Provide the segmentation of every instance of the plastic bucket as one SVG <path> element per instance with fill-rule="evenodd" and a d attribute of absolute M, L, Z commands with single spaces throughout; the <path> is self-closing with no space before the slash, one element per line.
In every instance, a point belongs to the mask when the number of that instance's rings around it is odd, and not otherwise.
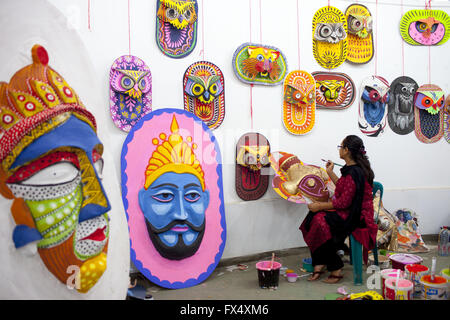
<path fill-rule="evenodd" d="M 382 295 L 385 299 L 386 289 L 385 283 L 387 279 L 392 278 L 397 278 L 399 274 L 399 278 L 403 279 L 404 277 L 404 273 L 402 270 L 396 269 L 385 269 L 380 272 L 381 274 L 381 278 L 382 286 L 381 291 L 382 289 Z"/>
<path fill-rule="evenodd" d="M 415 297 L 419 297 L 421 293 L 422 287 L 421 283 L 420 282 L 421 277 L 428 274 L 429 272 L 429 268 L 423 265 L 417 264 L 410 264 L 405 266 L 405 278 L 413 282 L 414 286 L 413 296 Z"/>
<path fill-rule="evenodd" d="M 421 264 L 424 260 L 419 256 L 411 254 L 405 254 L 399 253 L 401 254 L 395 254 L 390 256 L 389 259 L 391 260 L 392 264 L 392 268 L 404 270 L 405 266 L 409 264 Z"/>
<path fill-rule="evenodd" d="M 258 274 L 258 280 L 260 288 L 267 288 L 278 287 L 279 282 L 279 278 L 281 263 L 274 261 L 272 266 L 272 261 L 261 261 L 256 263 L 256 267 Z"/>
<path fill-rule="evenodd" d="M 411 300 L 413 289 L 414 291 L 414 285 L 412 281 L 405 279 L 400 279 L 397 281 L 396 277 L 387 279 L 385 284 L 386 286 L 386 290 L 385 299 L 390 300 Z"/>
<path fill-rule="evenodd" d="M 302 265 L 303 269 L 304 269 L 308 272 L 312 272 L 314 271 L 314 267 L 312 265 L 312 259 L 310 258 L 304 258 L 302 261 Z"/>
<path fill-rule="evenodd" d="M 296 282 L 298 277 L 299 276 L 295 273 L 288 273 L 286 274 L 287 280 L 287 281 L 293 283 L 291 282 Z"/>
<path fill-rule="evenodd" d="M 436 275 L 434 281 L 431 281 L 431 275 L 426 275 L 421 277 L 420 281 L 422 285 L 422 293 L 421 298 L 427 300 L 447 300 L 447 280 L 443 277 Z"/>

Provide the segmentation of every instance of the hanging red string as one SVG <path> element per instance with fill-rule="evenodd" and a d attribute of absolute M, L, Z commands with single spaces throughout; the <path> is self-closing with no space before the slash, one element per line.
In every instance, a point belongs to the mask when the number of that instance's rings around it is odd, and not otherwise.
<path fill-rule="evenodd" d="M 204 26 L 205 22 L 204 17 L 204 7 L 203 5 L 205 0 L 202 0 L 201 3 L 201 7 L 202 11 L 201 15 L 202 25 L 202 48 L 201 52 L 203 61 L 205 61 L 205 57 L 204 50 L 205 46 L 204 45 Z"/>
<path fill-rule="evenodd" d="M 405 74 L 404 69 L 405 65 L 404 48 L 404 41 L 401 41 L 402 47 L 402 75 L 404 76 Z M 403 0 L 401 0 L 401 17 L 403 17 Z"/>
<path fill-rule="evenodd" d="M 130 19 L 130 0 L 128 0 L 128 39 L 129 51 L 129 55 L 131 55 L 131 36 Z"/>
<path fill-rule="evenodd" d="M 252 99 L 253 93 L 253 84 L 250 84 L 250 109 L 251 127 L 252 132 L 253 130 L 253 103 Z M 252 11 L 251 0 L 249 0 L 249 22 L 250 44 L 252 41 Z"/>
<path fill-rule="evenodd" d="M 88 0 L 88 30 L 91 31 L 90 18 L 90 0 Z"/>
<path fill-rule="evenodd" d="M 431 45 L 429 45 L 428 48 L 428 83 L 431 84 Z M 431 0 L 429 0 L 428 3 L 428 10 L 430 10 L 430 16 L 431 14 Z"/>
<path fill-rule="evenodd" d="M 262 21 L 261 6 L 261 0 L 259 0 L 259 11 L 260 27 L 260 42 L 262 45 Z"/>
<path fill-rule="evenodd" d="M 377 75 L 377 70 L 378 46 L 378 17 L 379 19 L 378 12 L 378 0 L 376 0 L 376 12 L 375 29 L 375 35 L 376 33 L 375 42 L 375 75 Z"/>
<path fill-rule="evenodd" d="M 299 10 L 299 0 L 297 0 L 297 29 L 298 47 L 298 68 L 300 71 L 300 33 Z"/>

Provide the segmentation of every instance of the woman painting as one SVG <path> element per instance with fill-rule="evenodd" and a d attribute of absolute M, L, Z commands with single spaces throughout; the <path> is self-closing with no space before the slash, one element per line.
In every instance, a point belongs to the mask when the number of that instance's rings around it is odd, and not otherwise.
<path fill-rule="evenodd" d="M 314 271 L 309 280 L 313 281 L 318 280 L 326 267 L 330 273 L 329 277 L 323 282 L 330 283 L 336 283 L 343 278 L 342 270 L 343 263 L 337 252 L 343 245 L 345 239 L 351 234 L 368 250 L 373 248 L 376 240 L 377 226 L 373 220 L 372 186 L 374 175 L 367 157 L 363 142 L 360 138 L 354 135 L 348 135 L 338 147 L 340 158 L 344 160 L 346 164 L 341 170 L 342 175 L 339 179 L 333 171 L 335 165 L 329 160 L 326 165 L 326 170 L 331 179 L 336 186 L 334 196 L 326 202 L 313 202 L 308 205 L 309 212 L 300 227 L 304 238 L 311 252 Z"/>

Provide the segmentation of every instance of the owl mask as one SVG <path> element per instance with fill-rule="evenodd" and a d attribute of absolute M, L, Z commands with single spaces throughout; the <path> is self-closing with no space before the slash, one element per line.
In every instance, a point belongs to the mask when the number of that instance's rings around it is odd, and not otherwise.
<path fill-rule="evenodd" d="M 283 120 L 285 128 L 291 133 L 297 135 L 306 134 L 313 128 L 315 120 L 315 109 L 316 105 L 315 100 L 315 80 L 308 72 L 296 70 L 289 73 L 284 82 Z"/>
<path fill-rule="evenodd" d="M 419 87 L 416 92 L 414 98 L 415 128 L 414 128 L 416 136 L 421 142 L 428 143 L 433 143 L 438 141 L 444 134 L 444 119 L 442 110 L 444 106 L 444 93 L 439 86 L 431 84 L 427 84 Z"/>
<path fill-rule="evenodd" d="M 239 80 L 249 84 L 276 85 L 281 83 L 286 75 L 287 65 L 286 59 L 283 53 L 277 48 L 270 46 L 246 43 L 237 48 L 233 56 L 233 69 Z"/>
<path fill-rule="evenodd" d="M 386 125 L 387 109 L 387 104 L 389 101 L 389 84 L 386 79 L 378 76 L 371 76 L 363 80 L 360 88 L 361 96 L 359 106 L 359 128 L 365 135 L 376 137 L 383 131 Z"/>
<path fill-rule="evenodd" d="M 102 186 L 103 146 L 96 134 L 97 130 L 95 118 L 83 105 L 75 92 L 63 78 L 48 65 L 49 57 L 45 48 L 35 44 L 32 49 L 32 64 L 24 67 L 15 73 L 8 84 L 4 82 L 0 82 L 0 159 L 1 163 L 0 176 L 0 194 L 12 200 L 11 213 L 16 225 L 11 233 L 15 249 L 20 251 L 23 246 L 33 246 L 37 251 L 44 265 L 64 286 L 68 285 L 75 270 L 75 286 L 78 292 L 86 293 L 96 284 L 106 269 L 107 254 L 109 235 L 109 212 L 111 207 Z"/>
<path fill-rule="evenodd" d="M 337 8 L 327 6 L 318 10 L 315 14 L 312 21 L 313 37 L 313 55 L 317 62 L 323 67 L 329 69 L 335 68 L 342 64 L 347 59 L 347 21 L 343 13 Z"/>
<path fill-rule="evenodd" d="M 355 98 L 355 87 L 353 82 L 348 75 L 341 73 L 317 72 L 312 73 L 316 83 L 316 108 L 332 109 L 336 109 L 338 110 L 348 108 L 353 102 Z"/>
<path fill-rule="evenodd" d="M 137 57 L 129 55 L 124 55 L 115 60 L 110 70 L 110 106 L 111 116 L 115 125 L 123 131 L 129 132 L 132 126 L 136 123 L 146 114 L 152 111 L 152 77 L 149 67 L 142 60 Z"/>
<path fill-rule="evenodd" d="M 396 133 L 402 135 L 408 134 L 414 130 L 414 96 L 419 85 L 410 77 L 402 76 L 393 81 L 390 87 L 390 97 L 388 105 L 388 122 L 391 129 Z"/>
<path fill-rule="evenodd" d="M 319 167 L 305 164 L 301 161 L 295 155 L 283 152 L 273 152 L 270 157 L 271 165 L 275 172 L 272 184 L 273 188 L 280 196 L 289 201 L 297 203 L 305 203 L 310 200 L 319 201 L 328 201 L 329 195 L 327 184 L 330 180 L 325 170 Z"/>
<path fill-rule="evenodd" d="M 371 13 L 365 6 L 358 4 L 352 4 L 347 9 L 345 14 L 346 16 L 348 28 L 348 52 L 347 61 L 354 63 L 361 64 L 369 62 L 372 58 L 374 53 L 373 42 L 372 24 L 373 24 Z"/>
<path fill-rule="evenodd" d="M 198 9 L 197 0 L 157 0 L 156 38 L 158 46 L 164 54 L 172 58 L 182 58 L 190 54 L 195 47 L 197 39 L 197 15 Z"/>
<path fill-rule="evenodd" d="M 189 66 L 184 75 L 183 81 L 184 93 L 184 109 L 193 113 L 201 119 L 210 129 L 214 129 L 220 126 L 223 121 L 225 114 L 224 78 L 222 72 L 217 66 L 210 62 L 204 61 L 200 61 Z"/>
<path fill-rule="evenodd" d="M 270 152 L 270 145 L 267 139 L 262 134 L 256 133 L 246 133 L 238 141 L 236 148 L 236 170 L 235 181 L 236 191 L 239 197 L 245 201 L 256 200 L 263 196 L 267 190 L 268 186 L 269 176 L 268 172 L 265 172 L 268 168 L 270 164 L 269 160 Z"/>
<path fill-rule="evenodd" d="M 400 32 L 403 40 L 412 45 L 439 45 L 445 43 L 450 36 L 449 29 L 450 31 L 450 18 L 446 12 L 439 10 L 410 10 L 403 15 L 400 22 Z"/>
<path fill-rule="evenodd" d="M 448 95 L 445 101 L 444 114 L 444 136 L 447 142 L 450 143 L 450 95 Z"/>

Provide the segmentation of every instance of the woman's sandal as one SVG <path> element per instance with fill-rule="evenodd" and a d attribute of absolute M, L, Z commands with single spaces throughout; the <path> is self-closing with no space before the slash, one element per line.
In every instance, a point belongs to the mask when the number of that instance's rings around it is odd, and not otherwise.
<path fill-rule="evenodd" d="M 320 279 L 320 276 L 322 274 L 326 272 L 324 271 L 315 271 L 312 273 L 312 277 L 307 280 L 310 281 L 316 281 Z M 318 275 L 320 275 L 317 278 L 313 279 L 312 278 L 317 275 Z"/>
<path fill-rule="evenodd" d="M 330 274 L 327 279 L 322 282 L 330 284 L 335 284 L 339 282 L 343 277 L 343 275 L 338 275 L 340 276 Z M 337 280 L 332 280 L 332 279 L 336 279 Z"/>

